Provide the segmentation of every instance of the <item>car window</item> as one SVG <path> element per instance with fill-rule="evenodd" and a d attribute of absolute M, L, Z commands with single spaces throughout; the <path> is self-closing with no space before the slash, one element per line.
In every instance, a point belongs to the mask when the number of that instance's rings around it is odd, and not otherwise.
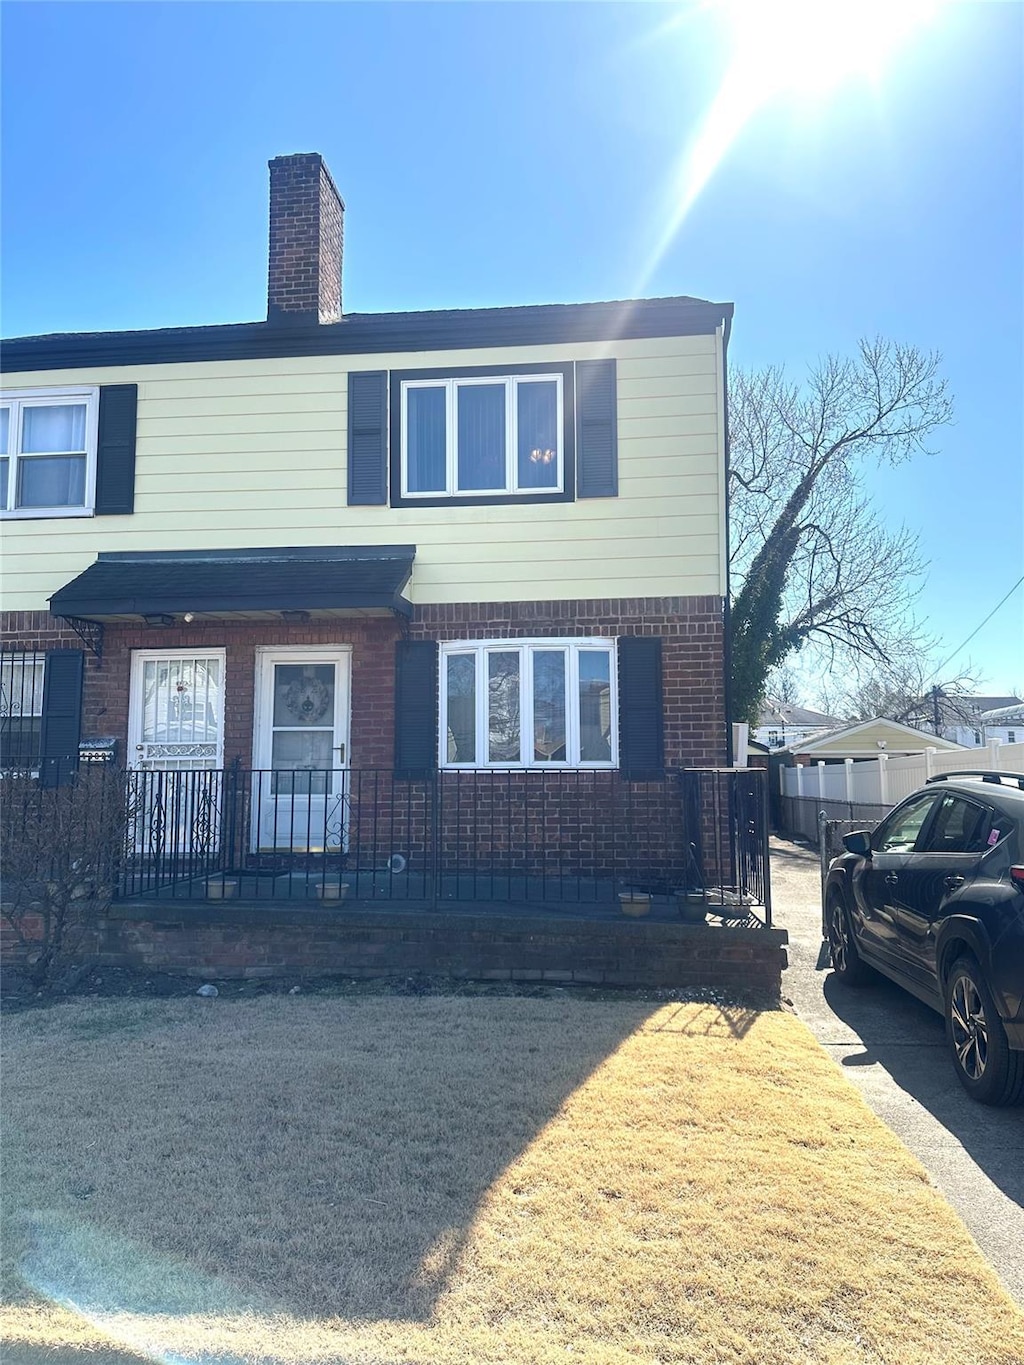
<path fill-rule="evenodd" d="M 902 807 L 877 829 L 872 839 L 873 850 L 881 852 L 911 852 L 935 800 L 934 794 L 929 794 Z"/>
<path fill-rule="evenodd" d="M 997 844 L 1013 830 L 1014 824 L 1010 817 L 1002 813 L 989 810 L 981 824 L 977 833 L 974 844 L 970 851 L 987 852 Z"/>
<path fill-rule="evenodd" d="M 925 843 L 920 851 L 944 853 L 956 853 L 979 852 L 984 848 L 984 840 L 988 835 L 993 823 L 991 810 L 957 795 L 946 794 L 941 799 Z"/>

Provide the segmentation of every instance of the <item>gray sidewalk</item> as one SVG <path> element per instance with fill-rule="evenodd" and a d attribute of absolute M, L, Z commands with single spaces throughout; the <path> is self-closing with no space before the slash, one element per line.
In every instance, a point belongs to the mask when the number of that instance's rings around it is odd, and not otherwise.
<path fill-rule="evenodd" d="M 772 840 L 773 921 L 790 932 L 790 966 L 783 976 L 783 994 L 873 1109 L 926 1167 L 935 1183 L 964 1222 L 1016 1301 L 1024 1308 L 1024 1108 L 1000 1110 L 974 1104 L 961 1089 L 947 1055 L 943 1022 L 939 1015 L 881 977 L 859 991 L 842 987 L 832 976 L 821 940 L 820 877 L 816 851 L 780 840 Z M 836 1172 L 836 1189 L 841 1198 L 842 1173 Z"/>

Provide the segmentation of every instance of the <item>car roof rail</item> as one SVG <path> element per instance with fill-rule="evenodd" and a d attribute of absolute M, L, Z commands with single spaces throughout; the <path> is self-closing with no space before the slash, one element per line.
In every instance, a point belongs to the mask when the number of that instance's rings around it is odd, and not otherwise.
<path fill-rule="evenodd" d="M 984 782 L 997 785 L 1002 785 L 1004 779 L 1016 784 L 1019 789 L 1024 790 L 1024 774 L 989 770 L 957 770 L 934 775 L 926 780 L 928 784 L 959 778 L 979 778 Z"/>

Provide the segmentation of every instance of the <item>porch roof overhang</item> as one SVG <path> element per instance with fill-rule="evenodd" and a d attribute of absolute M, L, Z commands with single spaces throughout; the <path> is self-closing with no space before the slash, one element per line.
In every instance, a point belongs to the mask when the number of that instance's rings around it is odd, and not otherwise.
<path fill-rule="evenodd" d="M 100 553 L 96 562 L 49 598 L 52 614 L 93 623 L 150 621 L 155 624 L 181 624 L 187 614 L 191 620 L 242 619 L 288 619 L 289 613 L 301 613 L 311 618 L 376 615 L 411 616 L 412 605 L 402 594 L 411 576 L 416 546 L 397 546 L 269 548 L 261 549 Z"/>

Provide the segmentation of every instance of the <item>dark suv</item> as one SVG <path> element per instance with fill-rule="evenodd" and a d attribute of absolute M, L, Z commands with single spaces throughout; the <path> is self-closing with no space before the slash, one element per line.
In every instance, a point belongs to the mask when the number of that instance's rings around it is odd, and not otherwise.
<path fill-rule="evenodd" d="M 873 967 L 944 1015 L 956 1072 L 967 1093 L 984 1104 L 1013 1104 L 1024 1098 L 1024 775 L 966 772 L 938 776 L 895 808 L 873 832 L 848 833 L 843 841 L 848 851 L 831 862 L 824 890 L 826 922 L 834 971 L 841 981 L 856 986 Z"/>

